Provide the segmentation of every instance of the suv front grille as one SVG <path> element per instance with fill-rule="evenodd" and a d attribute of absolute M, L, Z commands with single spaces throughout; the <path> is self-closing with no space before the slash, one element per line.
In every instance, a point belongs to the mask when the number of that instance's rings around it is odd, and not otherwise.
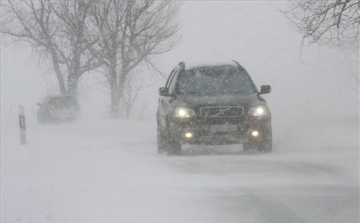
<path fill-rule="evenodd" d="M 202 117 L 212 118 L 225 117 L 240 117 L 244 114 L 243 113 L 244 108 L 241 106 L 225 106 L 221 107 L 204 107 L 200 108 L 200 113 Z"/>

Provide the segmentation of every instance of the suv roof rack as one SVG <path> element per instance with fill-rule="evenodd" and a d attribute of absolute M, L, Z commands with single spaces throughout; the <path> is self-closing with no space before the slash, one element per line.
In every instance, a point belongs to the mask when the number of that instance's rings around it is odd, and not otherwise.
<path fill-rule="evenodd" d="M 234 60 L 231 60 L 236 63 L 236 64 L 240 70 L 244 70 L 245 72 L 245 68 L 240 65 L 240 63 Z"/>
<path fill-rule="evenodd" d="M 242 71 L 246 71 L 246 70 L 242 65 L 241 67 L 240 63 L 234 60 L 232 60 L 230 61 L 234 63 L 225 62 L 216 64 L 195 64 L 195 65 L 190 63 L 190 66 L 186 67 L 189 69 L 197 68 L 202 67 L 206 67 L 223 66 L 228 66 L 235 67 Z M 185 63 L 186 62 L 182 61 L 177 65 L 183 70 L 185 70 Z"/>

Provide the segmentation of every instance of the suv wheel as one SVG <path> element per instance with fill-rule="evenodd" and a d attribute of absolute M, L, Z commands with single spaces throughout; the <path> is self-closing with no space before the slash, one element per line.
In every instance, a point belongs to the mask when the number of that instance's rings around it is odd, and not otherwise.
<path fill-rule="evenodd" d="M 264 153 L 268 153 L 272 152 L 272 140 L 265 140 L 264 142 L 260 143 L 259 144 L 258 149 L 259 151 Z"/>
<path fill-rule="evenodd" d="M 159 127 L 159 123 L 157 126 L 157 147 L 158 153 L 162 153 L 166 151 L 166 135 L 163 130 L 162 132 L 160 125 Z"/>
<path fill-rule="evenodd" d="M 259 151 L 266 153 L 268 153 L 272 152 L 272 132 L 270 128 L 270 131 L 268 131 L 264 140 L 260 143 L 259 147 Z"/>
<path fill-rule="evenodd" d="M 181 155 L 181 143 L 179 141 L 175 140 L 171 140 L 171 142 L 168 142 L 168 147 L 167 149 L 168 155 Z"/>
<path fill-rule="evenodd" d="M 171 135 L 168 125 L 167 126 L 166 143 L 167 151 L 168 155 L 181 155 L 181 142 L 177 139 Z"/>
<path fill-rule="evenodd" d="M 272 139 L 270 134 L 269 138 L 264 139 L 263 141 L 257 142 L 245 142 L 243 145 L 243 151 L 246 152 L 247 152 L 251 150 L 256 150 L 260 152 L 267 153 L 273 152 L 272 151 Z"/>

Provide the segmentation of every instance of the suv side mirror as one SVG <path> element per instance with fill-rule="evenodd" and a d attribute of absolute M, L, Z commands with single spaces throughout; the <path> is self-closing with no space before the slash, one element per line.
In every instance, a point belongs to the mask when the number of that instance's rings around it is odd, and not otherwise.
<path fill-rule="evenodd" d="M 159 89 L 159 95 L 164 96 L 168 96 L 168 88 L 162 87 L 160 88 Z"/>
<path fill-rule="evenodd" d="M 266 94 L 271 92 L 271 86 L 269 85 L 262 85 L 261 88 L 261 90 L 259 94 Z"/>

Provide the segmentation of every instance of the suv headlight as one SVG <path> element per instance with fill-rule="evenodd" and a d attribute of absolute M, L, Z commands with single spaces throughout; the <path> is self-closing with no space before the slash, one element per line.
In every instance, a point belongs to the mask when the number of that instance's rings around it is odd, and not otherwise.
<path fill-rule="evenodd" d="M 251 107 L 249 110 L 249 115 L 256 116 L 263 116 L 267 114 L 266 108 L 263 106 L 258 106 L 256 107 Z"/>
<path fill-rule="evenodd" d="M 174 117 L 179 118 L 185 118 L 196 117 L 195 111 L 193 109 L 185 108 L 177 108 L 175 111 Z"/>

